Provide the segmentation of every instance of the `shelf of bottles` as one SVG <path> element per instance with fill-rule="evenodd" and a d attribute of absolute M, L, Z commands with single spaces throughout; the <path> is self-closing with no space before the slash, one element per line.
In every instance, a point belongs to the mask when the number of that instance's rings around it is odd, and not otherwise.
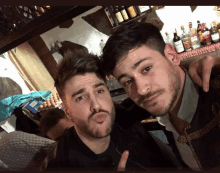
<path fill-rule="evenodd" d="M 188 34 L 185 30 L 184 26 L 181 26 L 182 34 L 182 35 L 178 34 L 175 28 L 174 37 L 172 38 L 166 31 L 165 35 L 166 34 L 165 42 L 173 45 L 181 60 L 185 60 L 192 57 L 200 55 L 219 50 L 220 48 L 220 23 L 216 24 L 218 23 L 216 21 L 212 21 L 212 23 L 209 28 L 206 25 L 206 23 L 200 23 L 200 21 L 197 21 L 198 24 L 197 29 L 192 27 L 192 23 L 190 21 L 189 24 L 189 30 Z"/>
<path fill-rule="evenodd" d="M 147 13 L 151 11 L 151 7 L 149 6 L 107 6 L 109 7 L 104 7 L 104 10 L 112 26 L 113 31 L 119 27 L 119 26 L 130 22 L 136 20 L 140 20 L 145 17 Z"/>

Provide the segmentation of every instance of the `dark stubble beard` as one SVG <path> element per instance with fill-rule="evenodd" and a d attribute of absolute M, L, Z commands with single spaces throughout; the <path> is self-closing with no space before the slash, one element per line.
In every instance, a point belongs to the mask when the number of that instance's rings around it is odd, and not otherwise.
<path fill-rule="evenodd" d="M 113 105 L 112 108 L 111 112 L 108 112 L 104 110 L 100 110 L 99 112 L 104 112 L 108 114 L 107 116 L 110 116 L 110 121 L 107 125 L 107 127 L 105 132 L 103 135 L 98 129 L 94 128 L 91 128 L 90 125 L 91 119 L 97 112 L 92 113 L 89 117 L 87 122 L 79 120 L 76 122 L 75 120 L 75 126 L 83 133 L 89 136 L 90 137 L 97 139 L 105 138 L 105 137 L 109 136 L 112 130 L 112 127 L 114 123 L 115 119 L 115 109 Z"/>

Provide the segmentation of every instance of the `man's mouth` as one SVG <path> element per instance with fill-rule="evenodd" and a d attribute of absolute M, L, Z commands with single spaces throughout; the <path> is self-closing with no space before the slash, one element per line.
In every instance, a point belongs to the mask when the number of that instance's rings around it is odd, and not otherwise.
<path fill-rule="evenodd" d="M 97 113 L 93 116 L 92 120 L 98 123 L 100 123 L 104 122 L 105 118 L 106 120 L 107 114 L 102 112 L 101 113 Z"/>
<path fill-rule="evenodd" d="M 144 99 L 142 103 L 149 105 L 150 104 L 154 101 L 155 101 L 156 98 L 159 98 L 157 97 L 163 93 L 158 93 L 148 98 Z"/>

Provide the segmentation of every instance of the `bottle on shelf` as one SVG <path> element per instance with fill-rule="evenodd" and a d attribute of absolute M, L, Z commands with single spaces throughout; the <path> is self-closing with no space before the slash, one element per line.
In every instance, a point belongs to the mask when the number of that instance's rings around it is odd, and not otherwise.
<path fill-rule="evenodd" d="M 120 24 L 124 22 L 124 20 L 118 6 L 115 6 L 114 9 L 114 13 L 119 23 Z"/>
<path fill-rule="evenodd" d="M 177 52 L 177 53 L 181 53 L 184 52 L 184 47 L 182 41 L 178 35 L 177 36 L 177 32 L 176 29 L 175 29 L 173 41 L 175 48 Z"/>
<path fill-rule="evenodd" d="M 105 7 L 104 10 L 113 28 L 115 25 L 115 23 L 111 14 L 108 7 Z"/>
<path fill-rule="evenodd" d="M 191 41 L 189 37 L 189 35 L 190 34 L 186 33 L 184 26 L 181 26 L 181 30 L 183 31 L 182 36 L 182 40 L 184 47 L 186 51 L 191 51 L 192 50 L 191 45 Z"/>
<path fill-rule="evenodd" d="M 135 7 L 133 6 L 126 6 L 126 8 L 128 12 L 131 19 L 136 17 L 137 16 L 137 12 L 135 11 Z"/>
<path fill-rule="evenodd" d="M 135 9 L 138 16 L 142 15 L 141 14 L 140 8 L 138 6 L 134 6 Z"/>
<path fill-rule="evenodd" d="M 124 6 L 120 6 L 120 8 L 119 8 L 124 20 L 127 21 L 129 20 L 129 17 L 127 12 L 126 11 Z"/>
<path fill-rule="evenodd" d="M 189 22 L 189 26 L 190 32 L 189 30 L 189 35 L 191 42 L 192 48 L 195 49 L 202 47 L 201 46 L 197 33 L 197 30 L 194 28 L 192 28 L 192 22 Z"/>
<path fill-rule="evenodd" d="M 210 23 L 211 27 L 210 30 L 211 37 L 213 42 L 215 42 L 215 43 L 219 41 L 219 35 L 217 27 L 216 21 L 211 22 L 213 23 L 213 27 Z"/>
<path fill-rule="evenodd" d="M 107 7 L 109 8 L 109 11 L 111 15 L 113 20 L 114 20 L 115 26 L 115 27 L 119 25 L 119 23 L 114 13 L 114 7 L 112 6 Z"/>
<path fill-rule="evenodd" d="M 202 31 L 202 26 L 199 20 L 196 22 L 198 23 L 197 30 L 198 35 L 200 43 L 202 44 L 200 45 L 204 45 L 203 40 L 202 33 L 201 29 Z"/>
<path fill-rule="evenodd" d="M 165 42 L 170 44 L 173 45 L 173 40 L 169 34 L 168 32 L 165 32 L 166 37 L 165 38 Z"/>
<path fill-rule="evenodd" d="M 206 46 L 211 44 L 211 37 L 209 29 L 207 28 L 205 23 L 202 23 L 202 29 L 201 29 L 204 45 Z"/>

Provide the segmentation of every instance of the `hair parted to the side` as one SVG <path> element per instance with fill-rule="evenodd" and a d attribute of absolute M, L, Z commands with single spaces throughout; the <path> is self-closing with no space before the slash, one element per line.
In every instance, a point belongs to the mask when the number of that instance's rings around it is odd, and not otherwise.
<path fill-rule="evenodd" d="M 109 76 L 109 74 L 111 74 L 116 65 L 116 64 L 123 56 L 127 55 L 129 51 L 140 47 L 144 45 L 145 45 L 159 52 L 164 56 L 165 55 L 164 53 L 165 43 L 161 34 L 158 28 L 152 24 L 134 21 L 133 22 L 123 25 L 119 26 L 119 28 L 110 36 L 103 49 L 103 53 L 101 59 L 102 59 L 103 67 Z"/>
<path fill-rule="evenodd" d="M 87 52 L 83 50 L 75 50 L 74 52 L 68 51 L 65 55 L 65 57 L 61 63 L 58 67 L 58 70 L 57 75 L 55 81 L 55 86 L 62 100 L 64 101 L 64 94 L 63 92 L 66 82 L 76 75 L 83 75 L 86 73 L 94 73 L 100 78 L 106 82 L 106 76 L 105 71 L 104 71 L 100 60 L 98 56 Z"/>
<path fill-rule="evenodd" d="M 41 132 L 44 137 L 47 137 L 47 132 L 53 127 L 62 119 L 66 118 L 66 115 L 64 111 L 58 108 L 53 108 L 46 110 L 46 111 L 40 120 L 40 123 L 39 128 Z"/>

